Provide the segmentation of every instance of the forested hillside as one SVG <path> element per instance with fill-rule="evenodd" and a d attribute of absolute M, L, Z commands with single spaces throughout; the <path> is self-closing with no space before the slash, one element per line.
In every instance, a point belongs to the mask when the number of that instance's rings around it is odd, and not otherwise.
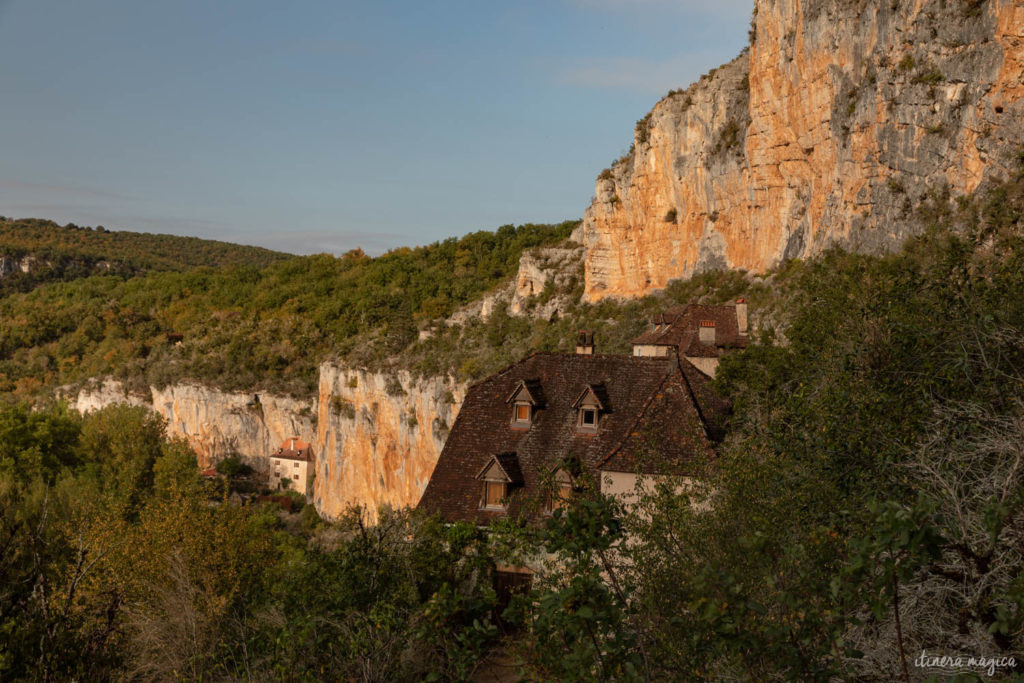
<path fill-rule="evenodd" d="M 129 276 L 151 271 L 178 271 L 201 266 L 242 266 L 263 267 L 291 256 L 266 249 L 192 237 L 107 230 L 102 227 L 83 227 L 72 224 L 61 226 L 51 221 L 36 219 L 11 219 L 0 217 L 0 258 L 7 258 L 7 268 L 0 268 L 0 296 L 14 292 L 27 291 L 45 282 L 76 279 L 99 273 Z"/>
<path fill-rule="evenodd" d="M 557 225 L 510 225 L 416 248 L 400 248 L 374 259 L 355 249 L 338 259 L 327 255 L 292 258 L 265 266 L 241 265 L 150 273 L 138 277 L 92 276 L 69 283 L 53 283 L 0 300 L 0 391 L 28 397 L 39 389 L 113 374 L 136 386 L 194 379 L 227 389 L 269 388 L 308 396 L 316 388 L 318 363 L 327 357 L 358 352 L 361 358 L 385 358 L 403 350 L 416 339 L 418 322 L 443 317 L 513 274 L 524 249 L 564 241 L 577 223 L 567 222 Z"/>

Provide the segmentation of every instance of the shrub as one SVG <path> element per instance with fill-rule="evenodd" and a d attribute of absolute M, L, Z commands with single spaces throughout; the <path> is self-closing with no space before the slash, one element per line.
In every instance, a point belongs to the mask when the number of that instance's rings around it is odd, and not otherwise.
<path fill-rule="evenodd" d="M 649 142 L 650 134 L 651 119 L 652 113 L 650 112 L 637 122 L 635 129 L 636 143 L 642 145 Z"/>
<path fill-rule="evenodd" d="M 253 471 L 251 467 L 243 462 L 238 455 L 231 455 L 219 461 L 215 467 L 216 471 L 220 474 L 230 478 L 238 476 L 244 476 L 252 473 Z"/>
<path fill-rule="evenodd" d="M 738 122 L 734 119 L 729 119 L 720 130 L 718 136 L 716 143 L 712 151 L 713 155 L 718 155 L 727 152 L 737 146 L 740 140 L 740 127 Z"/>
<path fill-rule="evenodd" d="M 385 385 L 385 390 L 388 395 L 393 396 L 401 396 L 407 393 L 404 389 L 398 377 L 394 375 L 390 375 L 387 379 Z"/>
<path fill-rule="evenodd" d="M 913 83 L 918 84 L 923 84 L 933 86 L 943 82 L 945 80 L 943 74 L 936 68 L 932 67 L 931 69 L 925 70 L 917 74 L 912 80 Z"/>
<path fill-rule="evenodd" d="M 356 413 L 354 405 L 348 400 L 336 395 L 331 397 L 330 402 L 331 409 L 334 414 L 338 415 L 350 420 L 355 419 Z"/>

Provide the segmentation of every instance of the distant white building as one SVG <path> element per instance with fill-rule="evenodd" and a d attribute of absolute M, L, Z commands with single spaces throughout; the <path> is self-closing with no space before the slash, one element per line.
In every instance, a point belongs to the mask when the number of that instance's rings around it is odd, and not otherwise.
<path fill-rule="evenodd" d="M 303 442 L 297 437 L 290 437 L 270 457 L 271 464 L 270 483 L 271 487 L 277 489 L 288 488 L 308 496 L 310 492 L 313 469 L 312 464 L 313 459 L 311 445 L 307 442 Z"/>

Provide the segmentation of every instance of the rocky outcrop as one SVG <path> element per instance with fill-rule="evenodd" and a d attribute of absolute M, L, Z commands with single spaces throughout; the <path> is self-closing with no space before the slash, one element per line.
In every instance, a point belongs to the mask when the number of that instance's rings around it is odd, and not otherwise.
<path fill-rule="evenodd" d="M 560 312 L 563 306 L 569 303 L 566 295 L 576 289 L 582 277 L 581 267 L 583 256 L 582 247 L 577 246 L 540 248 L 526 252 L 521 257 L 509 306 L 509 312 L 513 315 L 529 315 L 540 318 L 548 318 Z"/>
<path fill-rule="evenodd" d="M 18 273 L 27 274 L 43 268 L 50 268 L 52 264 L 45 261 L 40 261 L 37 257 L 32 255 L 18 256 L 0 255 L 0 279 Z"/>
<path fill-rule="evenodd" d="M 461 307 L 445 320 L 444 324 L 448 326 L 462 325 L 476 318 L 487 320 L 495 310 L 503 307 L 507 309 L 510 301 L 515 294 L 515 281 L 507 281 L 483 296 Z"/>
<path fill-rule="evenodd" d="M 497 287 L 482 297 L 462 307 L 443 322 L 448 326 L 462 325 L 475 318 L 486 320 L 497 310 L 502 309 L 510 315 L 550 319 L 579 299 L 577 288 L 582 284 L 584 251 L 581 243 L 571 240 L 558 247 L 537 248 L 524 252 L 520 258 L 516 276 Z M 429 336 L 429 331 L 421 331 L 420 339 Z M 582 238 L 582 232 L 577 229 L 572 235 Z"/>
<path fill-rule="evenodd" d="M 152 407 L 151 397 L 136 395 L 128 392 L 122 383 L 110 378 L 91 382 L 79 390 L 76 394 L 66 395 L 66 388 L 59 392 L 69 398 L 71 406 L 81 414 L 95 411 L 112 404 L 126 403 L 135 406 Z"/>
<path fill-rule="evenodd" d="M 598 177 L 594 200 L 584 216 L 586 300 L 639 296 L 665 286 L 669 280 L 718 266 L 764 272 L 787 258 L 812 256 L 832 245 L 873 253 L 896 248 L 916 226 L 911 213 L 930 188 L 948 187 L 953 196 L 972 192 L 1009 171 L 1024 131 L 1024 7 L 1019 0 L 858 0 L 757 0 L 753 43 L 747 52 L 684 91 L 669 93 L 636 127 L 633 150 Z"/>
<path fill-rule="evenodd" d="M 317 509 L 326 517 L 335 517 L 351 506 L 361 506 L 372 521 L 379 505 L 404 506 L 417 504 L 427 484 L 465 394 L 465 386 L 449 378 L 416 379 L 408 372 L 374 373 L 325 362 L 321 367 L 317 415 L 316 464 L 313 494 Z"/>

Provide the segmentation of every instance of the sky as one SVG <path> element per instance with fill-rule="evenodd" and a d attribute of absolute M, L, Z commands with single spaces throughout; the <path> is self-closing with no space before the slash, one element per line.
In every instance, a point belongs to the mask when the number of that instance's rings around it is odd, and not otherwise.
<path fill-rule="evenodd" d="M 596 175 L 631 145 L 633 125 L 670 89 L 687 86 L 706 71 L 735 57 L 745 45 L 752 0 L 337 1 L 231 0 L 0 0 L 0 216 L 44 218 L 111 229 L 191 235 L 299 253 L 342 253 L 359 245 L 372 255 L 400 245 L 419 245 L 509 223 L 554 222 L 581 217 L 593 194 Z"/>

